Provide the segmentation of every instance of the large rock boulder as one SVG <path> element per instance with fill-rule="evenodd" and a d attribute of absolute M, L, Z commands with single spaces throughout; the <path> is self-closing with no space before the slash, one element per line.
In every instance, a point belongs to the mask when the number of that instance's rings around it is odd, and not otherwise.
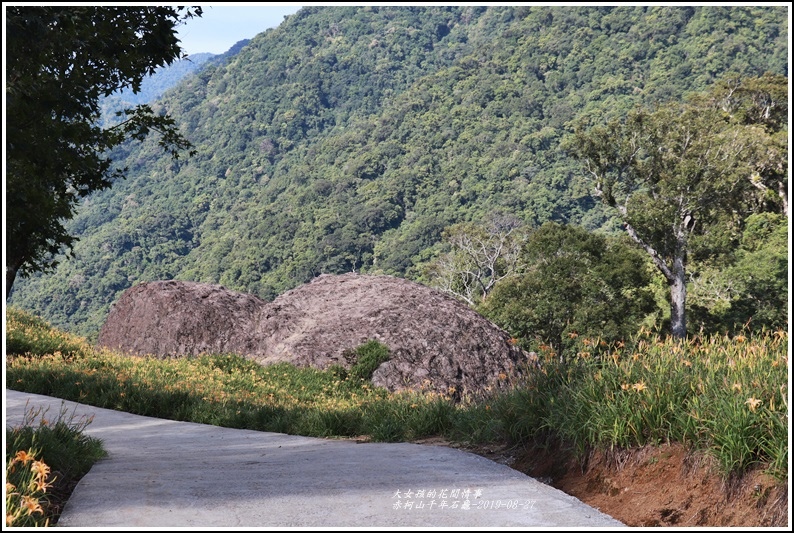
<path fill-rule="evenodd" d="M 319 276 L 309 283 L 282 294 L 266 307 L 256 334 L 261 343 L 260 360 L 264 362 L 286 360 L 302 366 L 326 367 L 335 363 L 348 367 L 351 362 L 345 355 L 371 338 L 391 348 L 391 357 L 374 372 L 373 383 L 391 390 L 427 388 L 446 393 L 452 387 L 459 393 L 478 391 L 504 382 L 504 376 L 514 375 L 518 363 L 526 360 L 523 352 L 508 341 L 510 336 L 464 304 L 434 289 L 397 277 L 347 274 Z"/>
<path fill-rule="evenodd" d="M 176 281 L 158 281 L 138 284 L 125 291 L 111 309 L 105 323 L 99 332 L 98 345 L 138 355 L 177 356 L 229 352 L 244 354 L 253 349 L 251 335 L 260 311 L 267 303 L 263 300 L 254 296 L 228 290 L 218 285 Z"/>
<path fill-rule="evenodd" d="M 373 383 L 393 391 L 410 388 L 465 395 L 503 386 L 523 365 L 527 355 L 511 343 L 507 334 L 464 304 L 434 289 L 396 277 L 347 274 L 320 276 L 311 282 L 283 294 L 270 303 L 216 286 L 172 281 L 142 284 L 128 290 L 113 308 L 100 334 L 99 344 L 125 351 L 163 355 L 215 352 L 235 352 L 264 364 L 285 361 L 300 366 L 325 368 L 335 363 L 349 368 L 354 362 L 352 352 L 357 346 L 374 339 L 389 347 L 392 356 L 373 373 Z"/>

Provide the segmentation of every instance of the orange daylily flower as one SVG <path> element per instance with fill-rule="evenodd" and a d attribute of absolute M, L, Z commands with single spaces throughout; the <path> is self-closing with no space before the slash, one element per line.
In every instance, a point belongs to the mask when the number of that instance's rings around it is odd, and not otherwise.
<path fill-rule="evenodd" d="M 750 410 L 754 412 L 758 406 L 762 403 L 761 400 L 760 400 L 753 397 L 747 399 L 745 403 L 749 406 Z"/>
<path fill-rule="evenodd" d="M 22 464 L 26 464 L 34 459 L 33 455 L 29 454 L 28 452 L 24 450 L 19 450 L 15 456 L 15 460 L 24 463 Z"/>
<path fill-rule="evenodd" d="M 21 507 L 26 508 L 28 515 L 30 515 L 36 512 L 43 514 L 43 510 L 38 500 L 37 499 L 27 495 L 24 495 L 22 499 Z"/>
<path fill-rule="evenodd" d="M 49 474 L 50 468 L 47 464 L 42 461 L 35 461 L 31 467 L 31 471 L 36 474 L 40 476 L 45 477 Z"/>

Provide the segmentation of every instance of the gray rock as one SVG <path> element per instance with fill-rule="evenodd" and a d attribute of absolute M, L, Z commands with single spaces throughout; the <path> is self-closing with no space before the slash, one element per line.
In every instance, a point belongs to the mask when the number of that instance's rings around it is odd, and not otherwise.
<path fill-rule="evenodd" d="M 373 373 L 373 383 L 393 391 L 405 389 L 429 390 L 460 397 L 503 387 L 524 368 L 528 355 L 509 342 L 509 335 L 464 304 L 434 289 L 397 277 L 346 274 L 320 276 L 311 282 L 283 294 L 270 303 L 214 285 L 172 281 L 145 283 L 129 289 L 112 309 L 99 335 L 99 345 L 139 354 L 172 355 L 191 355 L 208 352 L 235 352 L 264 365 L 284 361 L 303 367 L 325 368 L 333 364 L 351 367 L 350 352 L 369 340 L 376 340 L 389 347 L 392 356 Z"/>
<path fill-rule="evenodd" d="M 109 348 L 138 355 L 179 356 L 226 352 L 245 354 L 253 349 L 250 332 L 254 329 L 254 320 L 266 302 L 255 296 L 231 291 L 217 285 L 177 281 L 158 281 L 139 284 L 125 291 L 112 308 L 98 336 L 98 345 Z"/>

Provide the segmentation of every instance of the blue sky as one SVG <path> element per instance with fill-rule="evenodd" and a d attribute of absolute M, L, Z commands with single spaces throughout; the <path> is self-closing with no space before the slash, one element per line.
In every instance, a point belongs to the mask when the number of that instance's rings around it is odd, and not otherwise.
<path fill-rule="evenodd" d="M 184 25 L 179 27 L 178 32 L 183 50 L 189 54 L 210 52 L 216 54 L 224 53 L 237 42 L 243 39 L 250 39 L 269 28 L 276 27 L 284 20 L 284 16 L 297 12 L 302 5 L 298 4 L 227 3 L 223 4 L 202 6 L 203 10 L 202 17 L 189 19 Z"/>

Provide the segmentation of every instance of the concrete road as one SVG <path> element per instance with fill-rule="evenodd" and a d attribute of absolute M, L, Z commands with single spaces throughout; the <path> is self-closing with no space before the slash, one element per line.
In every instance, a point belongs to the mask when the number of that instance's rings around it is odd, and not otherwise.
<path fill-rule="evenodd" d="M 615 528 L 623 524 L 568 495 L 507 467 L 471 453 L 446 447 L 403 443 L 360 443 L 218 427 L 139 416 L 42 396 L 7 390 L 5 400 L 6 426 L 17 426 L 36 409 L 43 409 L 43 416 L 53 420 L 63 408 L 77 416 L 94 417 L 84 432 L 103 441 L 109 457 L 98 462 L 77 486 L 60 519 L 59 527 L 320 527 L 420 527 Z"/>

